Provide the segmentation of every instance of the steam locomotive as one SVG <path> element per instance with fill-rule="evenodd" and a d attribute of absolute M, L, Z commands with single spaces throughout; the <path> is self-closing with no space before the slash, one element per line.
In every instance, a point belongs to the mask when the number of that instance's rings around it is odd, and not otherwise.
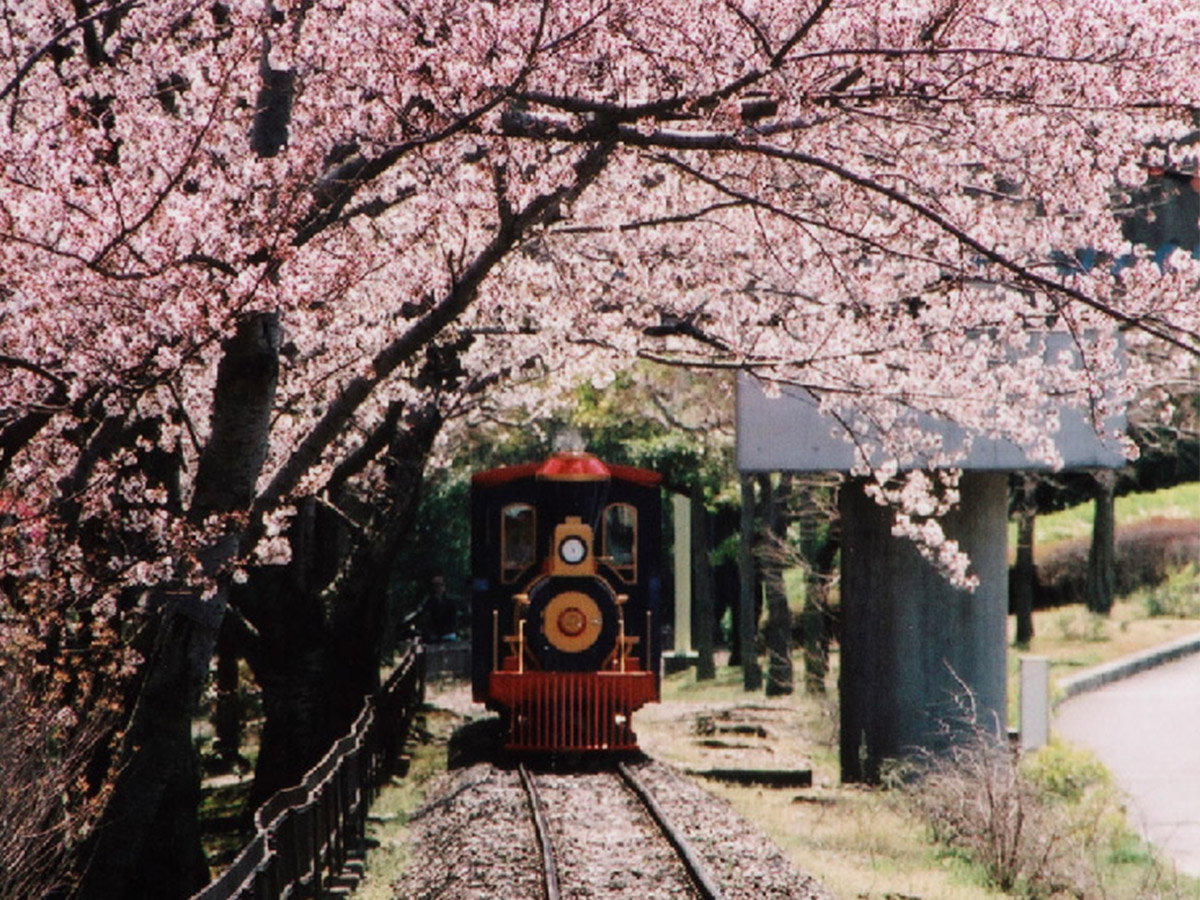
<path fill-rule="evenodd" d="M 472 684 L 474 699 L 501 713 L 506 750 L 554 753 L 635 750 L 631 714 L 645 703 L 658 701 L 661 646 L 658 629 L 662 558 L 660 475 L 644 469 L 608 464 L 587 453 L 558 453 L 541 462 L 477 472 L 472 479 Z"/>

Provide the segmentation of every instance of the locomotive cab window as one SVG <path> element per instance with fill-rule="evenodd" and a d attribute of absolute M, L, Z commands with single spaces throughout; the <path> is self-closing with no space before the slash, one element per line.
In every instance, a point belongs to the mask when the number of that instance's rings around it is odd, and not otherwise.
<path fill-rule="evenodd" d="M 534 507 L 524 503 L 516 503 L 505 506 L 502 511 L 501 548 L 501 580 L 506 583 L 516 580 L 535 560 L 536 528 L 536 517 Z"/>
<path fill-rule="evenodd" d="M 604 512 L 603 537 L 603 559 L 624 580 L 628 582 L 636 581 L 637 511 L 631 504 L 620 503 L 609 505 Z"/>

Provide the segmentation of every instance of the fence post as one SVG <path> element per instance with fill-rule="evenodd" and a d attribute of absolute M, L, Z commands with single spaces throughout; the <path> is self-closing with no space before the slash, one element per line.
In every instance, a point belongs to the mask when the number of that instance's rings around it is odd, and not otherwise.
<path fill-rule="evenodd" d="M 324 759 L 311 769 L 297 786 L 281 790 L 266 801 L 255 813 L 256 836 L 243 850 L 234 864 L 242 867 L 196 893 L 191 900 L 278 900 L 281 896 L 322 898 L 351 853 L 365 847 L 367 813 L 378 783 L 393 766 L 400 751 L 400 742 L 424 696 L 423 654 L 418 643 L 410 643 L 397 670 L 379 692 L 367 698 L 351 732 L 332 746 Z M 262 855 L 256 860 L 245 856 L 252 851 Z"/>
<path fill-rule="evenodd" d="M 1021 656 L 1020 661 L 1020 743 L 1022 751 L 1031 751 L 1046 745 L 1049 741 L 1050 719 L 1049 659 L 1041 656 Z"/>

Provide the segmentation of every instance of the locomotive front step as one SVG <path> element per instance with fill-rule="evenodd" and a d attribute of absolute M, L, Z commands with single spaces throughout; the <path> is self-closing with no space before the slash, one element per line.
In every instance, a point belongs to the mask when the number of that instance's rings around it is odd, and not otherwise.
<path fill-rule="evenodd" d="M 656 678 L 651 672 L 511 672 L 495 671 L 490 674 L 490 694 L 496 705 L 502 708 L 507 725 L 504 747 L 510 751 L 543 752 L 633 751 L 638 747 L 631 720 L 633 712 L 646 703 L 658 700 Z"/>

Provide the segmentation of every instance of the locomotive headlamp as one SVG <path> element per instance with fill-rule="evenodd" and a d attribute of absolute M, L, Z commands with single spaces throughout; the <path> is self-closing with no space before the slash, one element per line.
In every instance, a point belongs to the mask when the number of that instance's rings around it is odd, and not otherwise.
<path fill-rule="evenodd" d="M 585 557 L 587 553 L 587 548 L 583 539 L 578 536 L 570 536 L 561 541 L 558 551 L 561 558 L 564 562 L 570 565 L 575 565 L 581 562 Z"/>

